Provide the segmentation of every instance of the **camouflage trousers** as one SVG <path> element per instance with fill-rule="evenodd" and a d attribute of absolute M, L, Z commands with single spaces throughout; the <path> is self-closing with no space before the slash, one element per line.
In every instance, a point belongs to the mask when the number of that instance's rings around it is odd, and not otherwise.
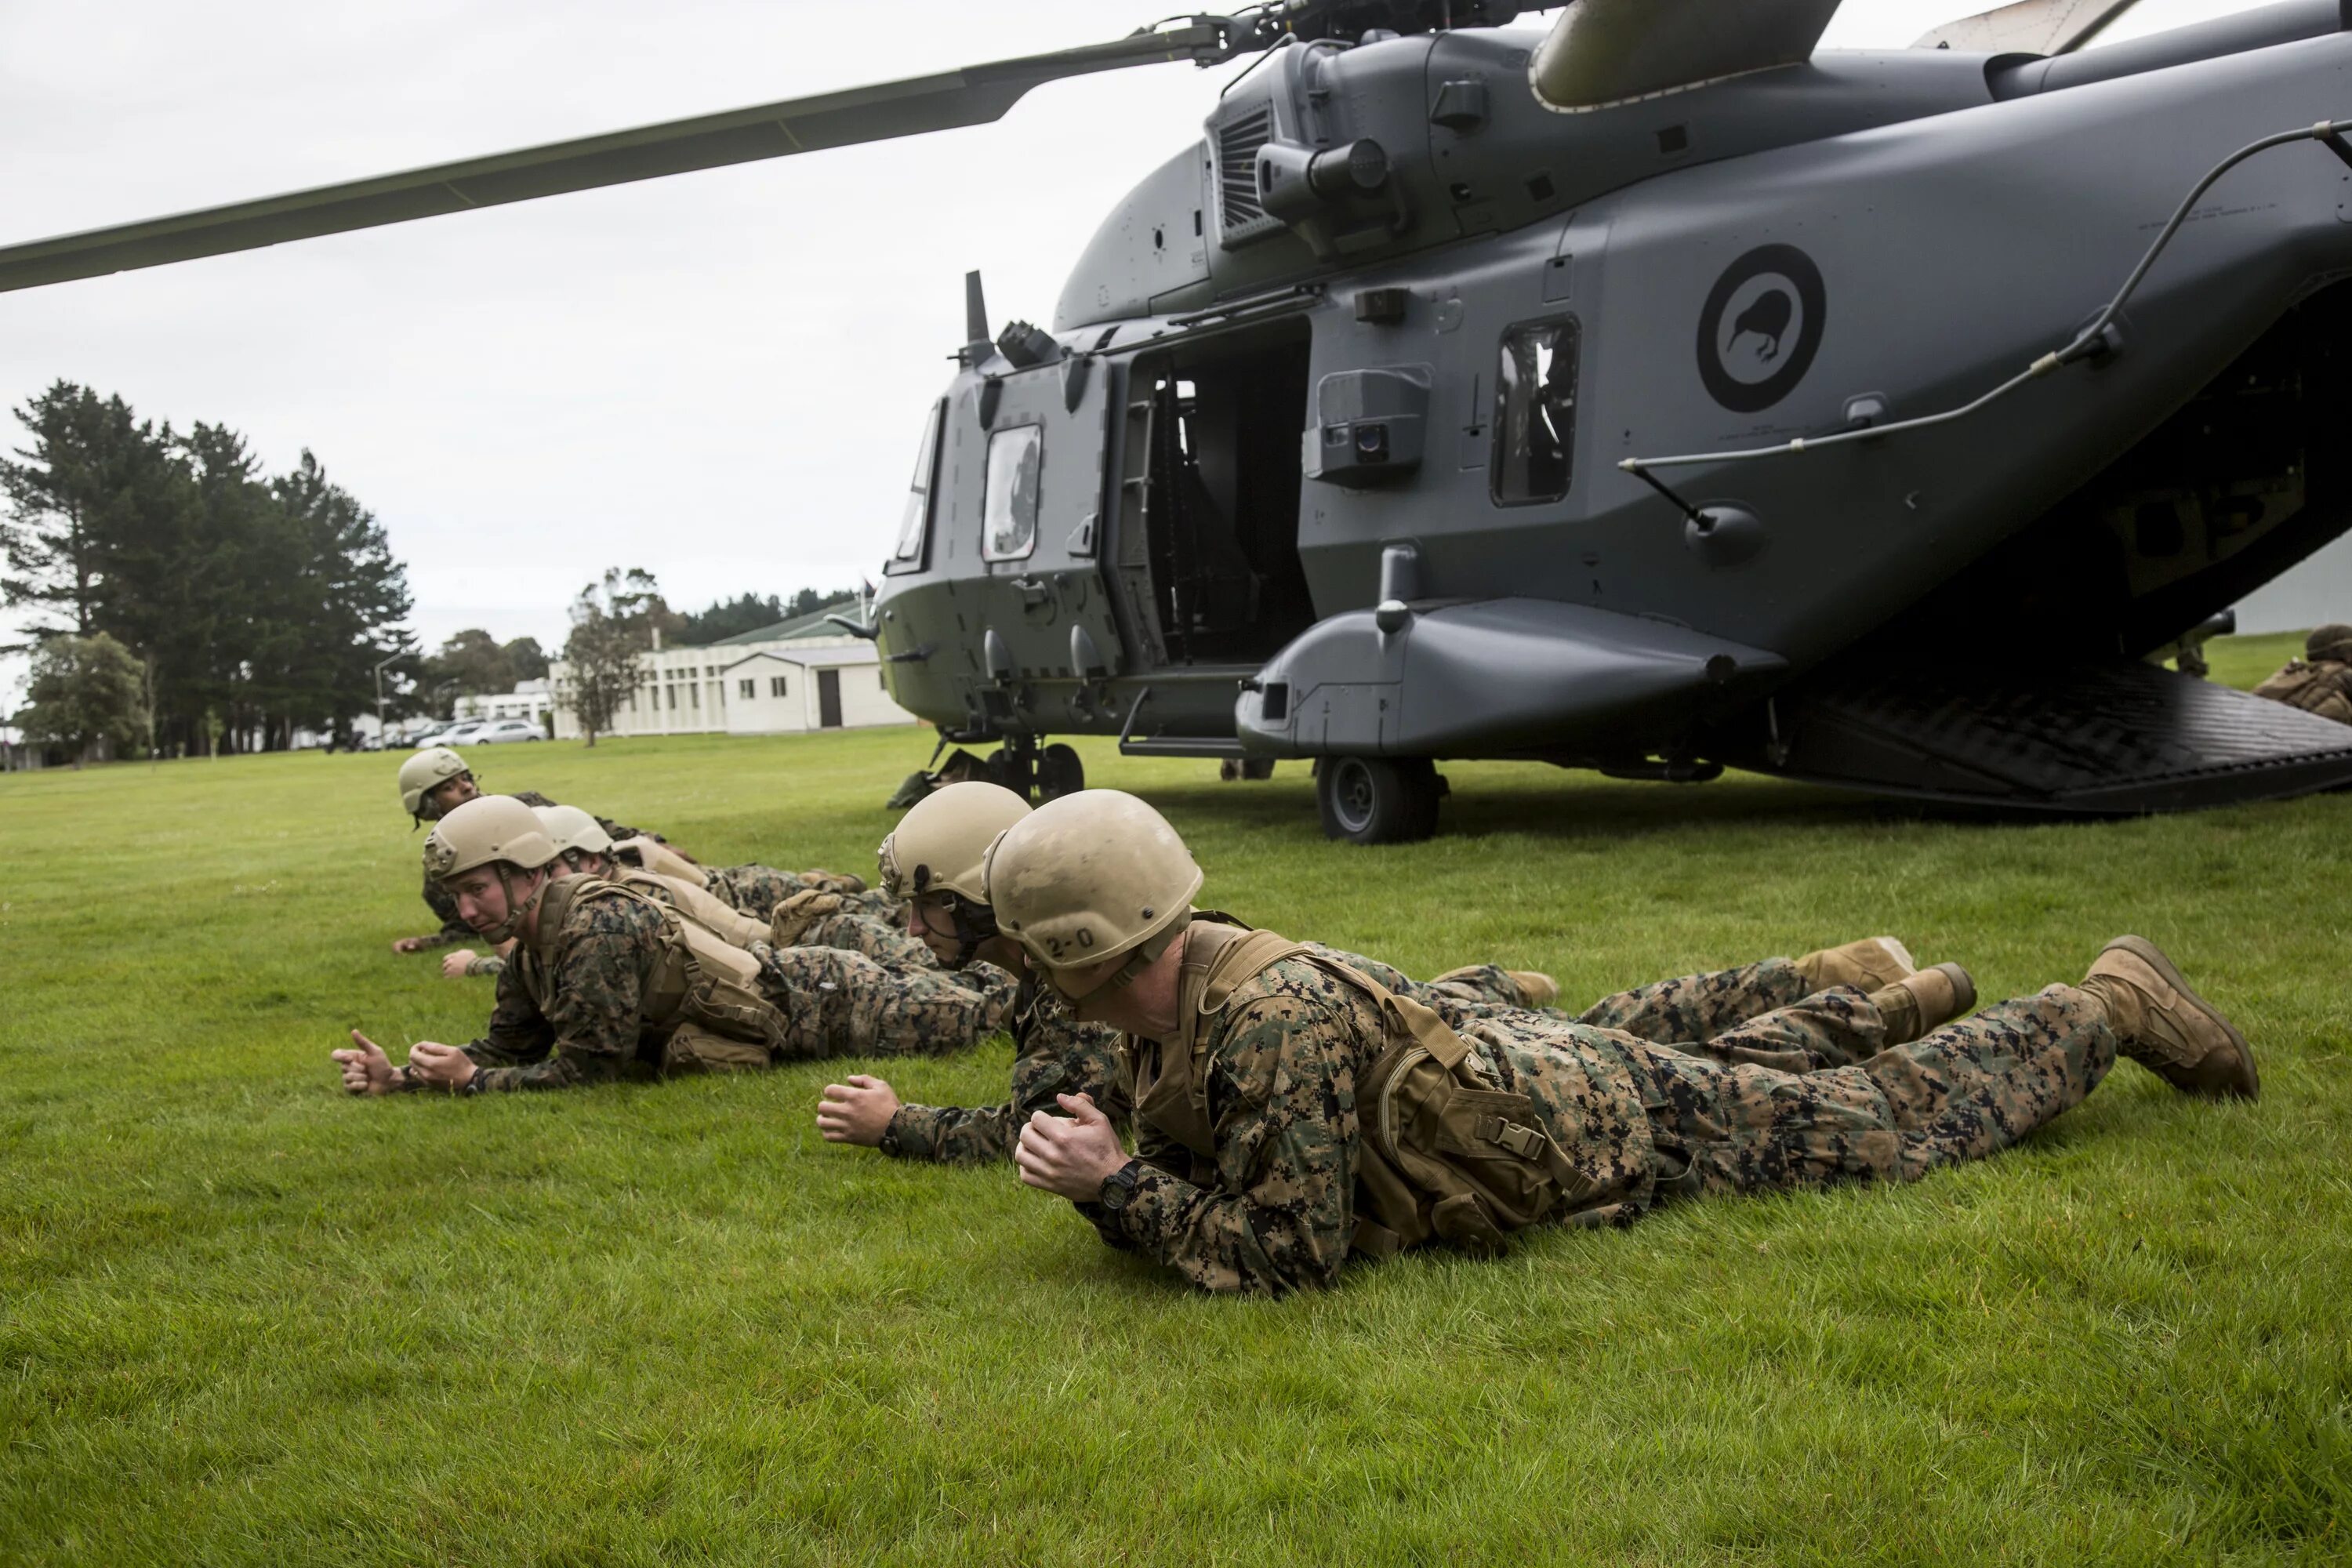
<path fill-rule="evenodd" d="M 760 989 L 784 1013 L 789 1024 L 780 1059 L 797 1060 L 843 1055 L 941 1055 L 969 1047 L 1000 1028 L 1013 1001 L 1016 986 L 1011 975 L 989 964 L 977 964 L 963 972 L 889 967 L 858 952 L 836 947 L 796 946 L 762 951 Z"/>
<path fill-rule="evenodd" d="M 860 898 L 826 891 L 805 891 L 785 900 L 771 917 L 770 939 L 774 946 L 824 946 L 857 952 L 892 969 L 937 971 L 941 967 L 929 947 L 910 932 L 871 913 Z"/>
<path fill-rule="evenodd" d="M 1768 1057 L 1811 1040 L 1815 1020 L 1789 1021 L 1805 1004 L 1736 1025 L 1716 1037 L 1706 1058 L 1647 1044 L 1634 1047 L 1635 1065 L 1658 1158 L 1658 1197 L 1824 1185 L 1846 1179 L 1909 1181 L 1946 1164 L 1982 1157 L 2015 1142 L 2086 1098 L 2115 1064 L 2117 1043 L 2099 1004 L 2074 987 L 2055 984 L 2035 996 L 2002 1002 L 1905 1045 L 1811 1071 L 1779 1070 L 1736 1053 L 1751 1049 Z M 1855 1042 L 1867 1039 L 1876 1010 L 1849 989 L 1806 999 L 1853 997 Z"/>
<path fill-rule="evenodd" d="M 1857 1063 L 1877 1054 L 1885 1046 L 1885 1022 L 1862 992 L 1844 985 L 1810 994 L 1806 982 L 1791 959 L 1773 958 L 1735 968 L 1666 980 L 1605 997 L 1586 1010 L 1577 1021 L 1711 1059 L 1801 1073 Z"/>
<path fill-rule="evenodd" d="M 812 891 L 843 894 L 859 910 L 887 919 L 894 905 L 877 890 L 867 890 L 861 879 L 818 870 L 795 873 L 755 864 L 704 870 L 709 891 L 732 908 L 763 921 L 772 918 L 776 909 L 796 894 Z"/>

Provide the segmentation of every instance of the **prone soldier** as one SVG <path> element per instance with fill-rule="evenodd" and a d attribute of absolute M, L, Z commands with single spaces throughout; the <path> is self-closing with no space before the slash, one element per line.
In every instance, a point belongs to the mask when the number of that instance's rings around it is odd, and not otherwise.
<path fill-rule="evenodd" d="M 1084 1095 L 1122 1130 L 1131 1114 L 1131 1094 L 1115 1028 L 1079 1021 L 999 926 L 984 894 L 981 868 L 990 844 L 1032 811 L 1019 795 L 990 783 L 944 784 L 909 810 L 879 850 L 881 889 L 905 903 L 908 927 L 950 969 L 985 960 L 1021 977 L 1007 1025 L 1015 1045 L 1011 1100 L 980 1108 L 904 1104 L 883 1078 L 861 1074 L 825 1088 L 816 1116 L 825 1140 L 876 1147 L 894 1156 L 964 1163 L 1008 1157 L 1031 1115 L 1055 1108 L 1061 1094 Z M 1882 999 L 1905 1040 L 1973 1004 L 1973 987 L 1955 964 L 1915 974 L 1907 953 L 1890 938 L 1876 938 L 1792 960 L 1776 959 L 1730 971 L 1669 981 L 1607 997 L 1582 1015 L 1581 1022 L 1666 1040 L 1707 1040 L 1768 1012 L 1818 996 L 1814 1005 L 1788 1016 L 1785 1034 L 1766 1046 L 1747 1038 L 1723 1048 L 1751 1059 L 1811 1064 L 1850 1060 L 1884 1042 L 1860 1028 L 1859 996 L 1830 994 L 1831 987 L 1895 988 Z M 1420 983 L 1376 959 L 1312 945 L 1309 951 L 1425 1005 L 1455 1027 L 1498 1008 L 1544 1007 L 1556 1000 L 1559 987 L 1548 975 L 1482 963 Z"/>
<path fill-rule="evenodd" d="M 2276 673 L 2255 688 L 2254 694 L 2346 724 L 2352 724 L 2352 625 L 2332 623 L 2314 629 L 2307 637 L 2305 658 L 2291 660 Z"/>
<path fill-rule="evenodd" d="M 2252 1047 L 2152 944 L 2132 936 L 2109 942 L 2081 983 L 2009 1001 L 1848 1065 L 1790 1072 L 1718 1052 L 1701 1054 L 1530 1011 L 1496 1011 L 1456 1030 L 1425 1006 L 1285 938 L 1192 918 L 1202 875 L 1172 829 L 1139 799 L 1091 790 L 1053 801 L 1003 833 L 989 854 L 984 880 L 997 920 L 1080 1020 L 1120 1027 L 1134 1089 L 1137 1148 L 1131 1159 L 1102 1110 L 1080 1095 L 1062 1098 L 1066 1116 L 1033 1115 L 1015 1152 L 1023 1181 L 1076 1202 L 1109 1244 L 1144 1253 L 1206 1289 L 1276 1291 L 1333 1283 L 1346 1259 L 1438 1241 L 1486 1251 L 1534 1223 L 1623 1224 L 1674 1198 L 1867 1180 L 1906 1181 L 2011 1144 L 2088 1096 L 2121 1051 L 2187 1093 L 2252 1097 L 2259 1089 Z M 1717 1037 L 1776 1049 L 1784 1015 L 1769 1013 Z"/>
<path fill-rule="evenodd" d="M 791 917 L 753 916 L 719 895 L 699 868 L 650 839 L 638 838 L 616 844 L 597 818 L 577 807 L 548 805 L 532 806 L 565 863 L 576 874 L 593 876 L 630 887 L 673 908 L 734 945 L 748 949 L 763 941 L 776 946 L 826 945 L 845 947 L 888 964 L 934 967 L 928 950 L 919 942 L 866 921 L 825 921 L 845 904 L 845 895 L 815 889 L 844 880 L 824 872 L 806 873 L 813 881 L 791 900 Z M 503 955 L 479 956 L 465 949 L 444 959 L 444 974 L 496 974 L 505 967 Z M 649 868 L 656 865 L 672 868 L 679 874 Z M 827 939 L 837 930 L 845 940 Z"/>
<path fill-rule="evenodd" d="M 433 1087 L 461 1093 L 551 1088 L 693 1071 L 755 1068 L 841 1053 L 908 1054 L 961 1049 L 998 1027 L 1013 992 L 1011 978 L 992 970 L 961 978 L 937 970 L 896 972 L 847 950 L 806 947 L 745 952 L 637 889 L 572 871 L 532 810 L 509 796 L 488 796 L 462 805 L 436 825 L 424 849 L 426 870 L 445 884 L 471 930 L 493 942 L 516 941 L 515 960 L 499 977 L 498 999 L 486 1035 L 464 1047 L 419 1041 L 398 1068 L 374 1043 L 354 1030 L 352 1047 L 332 1052 L 348 1090 L 372 1095 Z"/>
<path fill-rule="evenodd" d="M 412 817 L 413 826 L 439 819 L 461 805 L 482 795 L 472 770 L 453 748 L 432 746 L 404 760 L 398 776 L 403 805 Z M 412 952 L 464 942 L 473 934 L 439 883 L 428 874 L 424 879 L 423 897 L 441 925 L 428 934 L 396 939 L 392 944 L 395 952 Z M 600 817 L 596 819 L 614 838 L 659 842 L 659 837 Z M 557 804 L 538 792 L 525 791 L 511 796 L 532 807 Z M 466 967 L 444 962 L 444 974 L 467 973 Z M 675 858 L 685 859 L 673 849 L 668 851 Z"/>

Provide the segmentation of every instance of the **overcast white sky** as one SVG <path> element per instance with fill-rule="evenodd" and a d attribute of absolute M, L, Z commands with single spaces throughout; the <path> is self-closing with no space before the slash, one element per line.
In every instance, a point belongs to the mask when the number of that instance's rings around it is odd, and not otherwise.
<path fill-rule="evenodd" d="M 961 334 L 961 273 L 982 268 L 993 319 L 1049 320 L 1065 275 L 1102 215 L 1137 179 L 1192 139 L 1228 75 L 1163 65 L 1047 86 L 992 126 L 686 176 L 0 296 L 0 405 L 12 410 L 58 376 L 125 396 L 143 416 L 236 426 L 276 471 L 308 447 L 383 521 L 416 597 L 414 623 L 428 647 L 464 626 L 560 643 L 567 598 L 607 564 L 646 565 L 683 608 L 736 594 L 851 584 L 872 572 L 887 547 L 920 420 Z M 885 7 L 786 0 L 408 0 L 400 5 L 330 0 L 108 0 L 100 5 L 0 0 L 0 240 L 26 239 L 520 145 L 1109 38 L 1156 15 L 1101 0 L 911 0 Z M 1895 47 L 1969 8 L 1965 0 L 1848 0 L 1826 44 Z M 2242 7 L 2242 0 L 2144 0 L 2116 37 Z M 0 663 L 0 711 L 17 700 L 22 662 Z M 17 446 L 22 427 L 0 416 L 0 438 Z"/>

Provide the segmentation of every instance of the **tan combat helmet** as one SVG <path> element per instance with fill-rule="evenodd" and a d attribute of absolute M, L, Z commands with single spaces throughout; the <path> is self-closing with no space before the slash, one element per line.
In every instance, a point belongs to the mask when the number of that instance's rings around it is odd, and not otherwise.
<path fill-rule="evenodd" d="M 2352 662 L 2352 625 L 2331 623 L 2314 629 L 2306 638 L 2306 658 L 2313 662 Z"/>
<path fill-rule="evenodd" d="M 1126 954 L 1129 961 L 1104 982 L 1123 985 L 1162 952 L 1184 928 L 1204 876 L 1173 828 L 1148 804 L 1124 792 L 1093 789 L 1059 797 L 1024 817 L 1000 836 L 989 851 L 984 872 L 987 894 L 1001 927 L 1056 984 L 1061 973 Z"/>
<path fill-rule="evenodd" d="M 973 960 L 981 945 L 998 934 L 998 926 L 986 897 L 983 865 L 988 847 L 1005 830 L 1031 814 L 1031 807 L 1018 794 L 992 783 L 971 781 L 944 784 L 918 802 L 880 846 L 878 855 L 880 889 L 893 900 L 936 899 L 944 904 L 959 948 L 948 966 L 961 970 Z M 919 910 L 915 918 L 935 933 L 934 915 Z"/>
<path fill-rule="evenodd" d="M 878 852 L 880 885 L 883 891 L 896 900 L 935 892 L 949 892 L 982 906 L 987 905 L 982 865 L 989 847 L 1002 833 L 1032 813 L 1028 804 L 1013 791 L 994 784 L 976 781 L 944 784 L 918 803 L 883 842 Z"/>
<path fill-rule="evenodd" d="M 479 933 L 494 942 L 503 942 L 515 935 L 522 921 L 545 889 L 543 879 L 519 906 L 515 899 L 510 870 L 539 870 L 558 858 L 558 850 L 533 809 L 510 796 L 489 795 L 465 802 L 438 822 L 425 842 L 422 858 L 426 876 L 443 881 L 486 865 L 495 866 L 507 897 L 509 918 L 496 929 Z"/>
<path fill-rule="evenodd" d="M 399 771 L 399 784 L 403 804 L 414 821 L 420 823 L 429 816 L 439 816 L 438 811 L 430 808 L 426 795 L 446 780 L 471 770 L 456 751 L 446 747 L 433 747 L 416 752 L 403 763 Z"/>
<path fill-rule="evenodd" d="M 558 805 L 531 807 L 559 854 L 568 857 L 574 852 L 596 855 L 610 854 L 614 841 L 593 816 L 576 806 Z"/>

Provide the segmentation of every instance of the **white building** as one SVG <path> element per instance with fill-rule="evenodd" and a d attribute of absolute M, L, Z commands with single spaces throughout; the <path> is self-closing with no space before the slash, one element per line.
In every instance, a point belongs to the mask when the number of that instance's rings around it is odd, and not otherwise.
<path fill-rule="evenodd" d="M 623 736 L 708 732 L 765 734 L 915 722 L 914 716 L 894 703 L 882 681 L 877 650 L 873 643 L 839 633 L 817 613 L 699 647 L 656 648 L 639 657 L 640 684 L 624 702 L 609 733 Z M 561 697 L 568 667 L 560 660 L 550 667 L 555 691 L 553 734 L 561 740 L 583 734 L 575 714 Z"/>
<path fill-rule="evenodd" d="M 544 727 L 546 715 L 554 705 L 549 678 L 520 681 L 510 693 L 460 696 L 453 708 L 454 718 L 497 720 L 510 718 L 527 719 Z"/>

